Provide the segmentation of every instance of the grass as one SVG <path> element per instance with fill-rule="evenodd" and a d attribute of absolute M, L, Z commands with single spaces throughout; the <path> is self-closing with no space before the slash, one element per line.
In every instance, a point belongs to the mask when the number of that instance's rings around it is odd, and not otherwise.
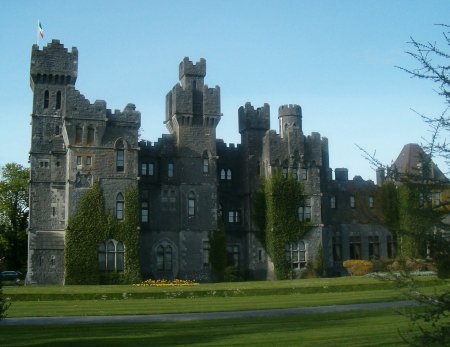
<path fill-rule="evenodd" d="M 406 346 L 398 335 L 398 329 L 406 331 L 409 323 L 405 318 L 390 310 L 375 310 L 319 315 L 295 316 L 267 318 L 157 323 L 78 325 L 70 325 L 46 326 L 44 330 L 41 326 L 29 326 L 25 328 L 20 326 L 0 326 L 0 343 L 1 347 L 18 346 L 128 346 L 252 346 L 348 346 Z"/>
<path fill-rule="evenodd" d="M 9 317 L 35 316 L 113 315 L 229 311 L 332 305 L 386 301 L 403 299 L 404 292 L 396 288 L 393 283 L 365 277 L 347 277 L 345 278 L 297 280 L 287 281 L 204 284 L 188 287 L 137 287 L 128 285 L 109 286 L 7 286 L 2 289 L 12 304 L 8 312 Z M 340 313 L 263 318 L 123 324 L 84 324 L 33 326 L 0 326 L 0 346 L 132 346 L 136 345 L 167 346 L 315 346 L 405 346 L 397 331 L 406 331 L 410 323 L 406 318 L 391 310 L 372 310 Z M 418 278 L 418 284 L 426 291 L 449 289 L 450 281 L 442 281 L 434 277 Z"/>

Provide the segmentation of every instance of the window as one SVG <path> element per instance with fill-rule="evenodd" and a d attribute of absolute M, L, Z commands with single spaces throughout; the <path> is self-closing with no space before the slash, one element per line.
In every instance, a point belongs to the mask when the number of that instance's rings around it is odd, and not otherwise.
<path fill-rule="evenodd" d="M 239 211 L 235 210 L 231 210 L 233 211 L 229 211 L 228 216 L 228 222 L 231 223 L 240 223 L 240 215 Z"/>
<path fill-rule="evenodd" d="M 355 208 L 355 198 L 352 194 L 352 196 L 350 196 L 350 206 L 351 208 Z"/>
<path fill-rule="evenodd" d="M 369 243 L 369 258 L 379 258 L 380 256 L 380 249 L 379 236 L 377 235 L 372 235 L 374 234 L 370 235 L 369 235 L 368 239 Z"/>
<path fill-rule="evenodd" d="M 292 175 L 293 179 L 297 180 L 298 178 L 298 170 L 294 168 L 292 170 Z"/>
<path fill-rule="evenodd" d="M 286 258 L 289 264 L 291 269 L 300 269 L 305 267 L 306 265 L 306 249 L 305 242 L 301 241 L 297 243 L 295 242 L 290 243 L 286 245 Z"/>
<path fill-rule="evenodd" d="M 116 198 L 116 218 L 117 220 L 121 220 L 123 219 L 124 207 L 124 199 L 122 194 L 120 193 L 119 193 Z"/>
<path fill-rule="evenodd" d="M 174 165 L 173 163 L 169 163 L 168 166 L 168 177 L 173 177 L 174 173 Z"/>
<path fill-rule="evenodd" d="M 156 254 L 157 268 L 158 271 L 171 271 L 172 269 L 172 248 L 170 245 L 162 246 L 164 245 L 159 245 L 156 250 Z"/>
<path fill-rule="evenodd" d="M 91 165 L 92 163 L 92 157 L 91 156 L 87 156 L 86 159 L 86 165 Z"/>
<path fill-rule="evenodd" d="M 311 220 L 311 199 L 309 198 L 305 198 L 303 202 L 303 206 L 300 206 L 298 209 L 298 217 L 299 221 L 304 222 L 310 222 Z"/>
<path fill-rule="evenodd" d="M 387 235 L 386 239 L 387 245 L 387 255 L 389 259 L 395 258 L 396 254 L 395 249 L 396 251 L 396 245 L 394 240 L 393 242 L 393 238 L 391 235 Z"/>
<path fill-rule="evenodd" d="M 209 160 L 207 159 L 203 159 L 203 173 L 208 173 L 209 171 Z"/>
<path fill-rule="evenodd" d="M 440 204 L 440 192 L 434 192 L 434 202 L 433 200 L 434 206 L 440 206 L 441 202 Z"/>
<path fill-rule="evenodd" d="M 148 202 L 142 202 L 141 207 L 141 222 L 144 223 L 148 223 L 149 219 L 149 209 Z"/>
<path fill-rule="evenodd" d="M 301 180 L 307 180 L 308 175 L 307 174 L 307 169 L 305 168 L 301 168 L 300 171 L 300 176 Z"/>
<path fill-rule="evenodd" d="M 61 91 L 58 91 L 56 95 L 56 108 L 57 110 L 61 108 Z"/>
<path fill-rule="evenodd" d="M 76 159 L 76 163 L 77 165 L 81 165 L 82 163 L 82 157 L 81 156 L 77 156 Z"/>
<path fill-rule="evenodd" d="M 144 163 L 142 163 L 141 166 L 141 175 L 143 176 L 147 176 L 148 174 L 148 164 Z"/>
<path fill-rule="evenodd" d="M 49 92 L 47 89 L 44 93 L 44 109 L 47 109 L 49 106 Z"/>
<path fill-rule="evenodd" d="M 195 194 L 192 192 L 190 192 L 188 196 L 188 216 L 194 216 L 195 214 Z"/>
<path fill-rule="evenodd" d="M 210 248 L 210 244 L 209 240 L 203 240 L 202 245 L 203 253 L 202 251 L 203 265 L 204 266 L 206 267 L 209 266 L 209 260 Z"/>
<path fill-rule="evenodd" d="M 240 261 L 239 249 L 239 245 L 235 245 L 228 245 L 227 248 L 227 265 L 230 266 L 235 266 L 233 267 L 239 268 Z"/>
<path fill-rule="evenodd" d="M 122 140 L 119 140 L 116 145 L 116 170 L 119 172 L 123 172 L 124 170 L 124 165 L 125 159 L 124 154 L 125 156 L 124 149 L 124 145 Z"/>
<path fill-rule="evenodd" d="M 115 272 L 124 272 L 124 255 L 125 251 L 124 244 L 115 240 L 108 240 L 101 243 L 98 248 L 98 265 L 100 271 Z"/>
<path fill-rule="evenodd" d="M 373 196 L 369 196 L 368 200 L 368 204 L 369 208 L 374 208 L 374 198 Z"/>
<path fill-rule="evenodd" d="M 225 180 L 226 178 L 226 173 L 225 169 L 221 169 L 220 174 L 220 178 L 221 180 Z"/>
<path fill-rule="evenodd" d="M 227 180 L 231 180 L 232 178 L 232 173 L 231 169 L 228 169 L 227 172 L 227 178 L 226 176 Z"/>
<path fill-rule="evenodd" d="M 154 174 L 154 165 L 153 163 L 149 163 L 148 166 L 148 174 L 149 176 L 153 176 Z"/>
<path fill-rule="evenodd" d="M 81 126 L 77 126 L 75 130 L 75 144 L 81 144 L 82 142 L 82 138 L 83 130 Z"/>
<path fill-rule="evenodd" d="M 56 125 L 54 131 L 54 135 L 61 135 L 61 127 L 58 125 Z"/>
<path fill-rule="evenodd" d="M 341 232 L 339 231 L 335 231 L 332 238 L 333 248 L 333 257 L 334 261 L 341 261 L 342 259 L 342 255 Z"/>
<path fill-rule="evenodd" d="M 288 176 L 288 169 L 287 167 L 283 167 L 282 170 L 282 174 L 284 178 L 287 178 Z"/>
<path fill-rule="evenodd" d="M 349 239 L 350 255 L 350 259 L 361 259 L 361 239 L 360 235 L 351 233 Z"/>
<path fill-rule="evenodd" d="M 94 143 L 94 136 L 95 132 L 93 127 L 88 127 L 87 130 L 87 144 L 89 145 L 93 145 Z"/>
<path fill-rule="evenodd" d="M 336 196 L 331 196 L 330 199 L 330 205 L 331 209 L 336 209 Z"/>

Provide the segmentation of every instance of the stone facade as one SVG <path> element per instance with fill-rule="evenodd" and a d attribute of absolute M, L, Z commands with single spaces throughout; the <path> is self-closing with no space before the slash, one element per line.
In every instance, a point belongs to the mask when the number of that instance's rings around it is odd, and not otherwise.
<path fill-rule="evenodd" d="M 268 104 L 255 109 L 249 102 L 238 109 L 238 119 L 241 144 L 233 145 L 216 138 L 216 129 L 222 116 L 220 106 L 220 88 L 205 86 L 206 62 L 203 58 L 196 63 L 184 58 L 179 67 L 179 82 L 167 93 L 165 123 L 169 132 L 155 142 L 137 140 L 141 114 L 130 103 L 121 111 L 107 110 L 105 101 L 96 101 L 92 104 L 74 88 L 77 76 L 78 52 L 74 47 L 70 52 L 56 39 L 41 50 L 35 44 L 32 48 L 30 82 L 33 93 L 32 118 L 29 249 L 27 283 L 64 283 L 64 234 L 68 219 L 75 212 L 80 199 L 93 182 L 100 182 L 104 195 L 106 207 L 120 219 L 124 191 L 131 185 L 139 185 L 141 207 L 140 258 L 142 277 L 187 278 L 205 281 L 212 280 L 209 262 L 209 233 L 218 229 L 219 219 L 223 219 L 227 238 L 228 261 L 246 279 L 265 279 L 274 277 L 270 260 L 256 237 L 251 205 L 253 195 L 260 189 L 260 181 L 278 169 L 297 178 L 303 185 L 307 202 L 302 209 L 303 217 L 311 221 L 311 226 L 299 244 L 300 260 L 294 265 L 298 273 L 314 258 L 319 248 L 323 248 L 326 270 L 329 275 L 342 272 L 342 260 L 356 256 L 366 259 L 391 255 L 391 233 L 379 223 L 377 214 L 371 210 L 377 187 L 373 182 L 360 179 L 348 180 L 346 169 L 335 169 L 335 181 L 329 166 L 328 141 L 318 133 L 304 135 L 302 127 L 302 111 L 299 105 L 283 105 L 278 108 L 279 132 L 270 129 L 270 108 Z"/>

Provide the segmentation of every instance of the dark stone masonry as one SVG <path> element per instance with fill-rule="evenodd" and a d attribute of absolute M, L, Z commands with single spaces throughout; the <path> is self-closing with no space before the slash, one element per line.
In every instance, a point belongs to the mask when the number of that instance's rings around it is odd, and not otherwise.
<path fill-rule="evenodd" d="M 76 210 L 81 197 L 94 182 L 99 182 L 103 190 L 106 208 L 121 220 L 125 203 L 123 194 L 130 186 L 138 185 L 140 193 L 140 264 L 143 278 L 184 278 L 207 281 L 212 279 L 209 263 L 209 232 L 217 230 L 219 218 L 223 218 L 227 239 L 228 264 L 237 268 L 242 279 L 266 279 L 274 277 L 272 265 L 255 233 L 256 227 L 251 215 L 251 198 L 259 188 L 261 179 L 269 176 L 278 168 L 286 175 L 290 173 L 302 183 L 306 195 L 305 206 L 299 207 L 299 218 L 311 221 L 311 226 L 303 238 L 291 246 L 287 252 L 299 277 L 308 263 L 314 260 L 319 248 L 323 249 L 326 274 L 332 276 L 343 272 L 342 261 L 349 258 L 389 257 L 394 251 L 391 233 L 379 223 L 373 208 L 375 194 L 378 188 L 372 181 L 364 181 L 359 176 L 349 181 L 347 169 L 335 169 L 334 180 L 329 165 L 328 139 L 315 132 L 309 135 L 302 133 L 302 108 L 297 105 L 283 105 L 278 108 L 279 131 L 270 130 L 270 108 L 267 103 L 257 109 L 248 102 L 238 109 L 238 119 L 241 144 L 233 145 L 216 138 L 216 128 L 222 118 L 219 87 L 210 88 L 203 82 L 206 75 L 206 62 L 204 58 L 195 64 L 185 57 L 179 65 L 179 82 L 167 93 L 165 123 L 169 132 L 154 142 L 139 140 L 141 114 L 131 102 L 121 111 L 108 110 L 104 101 L 89 102 L 75 87 L 78 67 L 78 51 L 74 47 L 70 52 L 56 39 L 42 49 L 34 44 L 31 57 L 30 83 L 33 94 L 32 118 L 29 246 L 27 283 L 64 283 L 64 235 L 68 219 Z M 105 240 L 107 245 L 105 262 L 99 261 L 99 270 L 120 271 L 121 240 Z"/>

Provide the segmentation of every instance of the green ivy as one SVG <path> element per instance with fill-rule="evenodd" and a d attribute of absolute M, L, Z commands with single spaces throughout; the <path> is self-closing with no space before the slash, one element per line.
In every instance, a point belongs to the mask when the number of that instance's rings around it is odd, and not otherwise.
<path fill-rule="evenodd" d="M 125 193 L 125 200 L 124 219 L 119 221 L 110 213 L 106 212 L 101 188 L 99 183 L 95 183 L 81 199 L 76 212 L 69 220 L 66 231 L 65 252 L 65 284 L 72 284 L 124 283 L 140 281 L 139 249 L 139 199 L 137 186 L 131 186 Z M 123 273 L 103 273 L 98 270 L 98 247 L 100 243 L 109 239 L 113 239 L 124 242 L 125 248 L 125 269 Z"/>
<path fill-rule="evenodd" d="M 284 178 L 281 172 L 277 172 L 265 181 L 264 185 L 265 189 L 266 211 L 266 250 L 273 262 L 276 276 L 279 279 L 288 279 L 290 272 L 290 267 L 286 255 L 286 245 L 292 242 L 296 242 L 304 235 L 306 228 L 305 224 L 298 220 L 298 209 L 303 203 L 303 190 L 301 185 L 297 180 L 292 177 Z"/>

